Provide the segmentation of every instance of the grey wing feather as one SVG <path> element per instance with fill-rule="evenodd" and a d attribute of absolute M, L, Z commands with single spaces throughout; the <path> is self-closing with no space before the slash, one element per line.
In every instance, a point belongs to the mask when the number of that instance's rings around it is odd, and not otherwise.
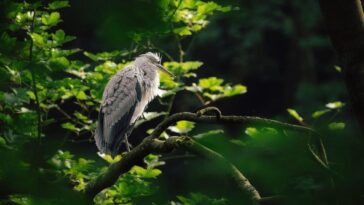
<path fill-rule="evenodd" d="M 116 155 L 119 151 L 124 138 L 128 136 L 132 130 L 131 119 L 134 113 L 135 108 L 141 99 L 141 87 L 138 77 L 137 69 L 135 69 L 133 65 L 131 65 L 116 73 L 108 83 L 104 91 L 99 114 L 95 137 L 96 143 L 97 146 L 102 153 L 106 153 Z"/>

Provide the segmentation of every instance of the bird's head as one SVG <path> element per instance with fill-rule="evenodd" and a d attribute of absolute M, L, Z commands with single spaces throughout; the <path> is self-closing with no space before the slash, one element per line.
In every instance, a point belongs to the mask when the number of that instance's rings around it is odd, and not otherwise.
<path fill-rule="evenodd" d="M 164 67 L 162 66 L 161 61 L 161 56 L 157 53 L 148 52 L 144 54 L 142 54 L 136 58 L 139 58 L 144 61 L 146 61 L 154 66 L 154 68 L 155 68 L 162 71 L 163 72 L 167 73 L 169 75 L 174 78 L 175 77 L 174 74 L 173 74 Z"/>

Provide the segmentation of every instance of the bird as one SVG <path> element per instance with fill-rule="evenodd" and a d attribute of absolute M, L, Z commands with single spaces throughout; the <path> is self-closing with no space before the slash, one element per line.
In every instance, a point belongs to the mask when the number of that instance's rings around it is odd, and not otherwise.
<path fill-rule="evenodd" d="M 137 119 L 141 117 L 148 104 L 158 95 L 160 82 L 159 77 L 159 71 L 165 72 L 173 78 L 175 77 L 172 73 L 162 66 L 161 61 L 161 56 L 157 53 L 147 52 L 136 57 L 134 61 L 113 75 L 105 87 L 102 98 L 94 137 L 98 149 L 101 154 L 108 154 L 114 157 L 122 152 L 125 147 L 128 152 L 131 150 L 131 146 L 128 140 Z"/>

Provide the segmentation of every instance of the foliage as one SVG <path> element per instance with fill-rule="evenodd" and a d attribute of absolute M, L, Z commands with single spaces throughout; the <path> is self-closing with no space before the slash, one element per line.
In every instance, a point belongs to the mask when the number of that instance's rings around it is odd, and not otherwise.
<path fill-rule="evenodd" d="M 2 86 L 0 93 L 0 118 L 3 125 L 0 131 L 0 147 L 14 150 L 20 149 L 33 141 L 41 145 L 42 141 L 48 141 L 49 134 L 44 131 L 50 126 L 58 126 L 77 136 L 88 136 L 92 139 L 92 133 L 95 128 L 95 120 L 94 116 L 98 111 L 104 87 L 111 76 L 128 65 L 130 60 L 129 55 L 136 53 L 131 50 L 123 50 L 95 53 L 66 46 L 76 38 L 67 34 L 59 26 L 62 21 L 60 9 L 70 7 L 69 1 L 38 2 L 34 3 L 5 1 L 3 5 L 6 12 L 7 22 L 0 36 L 0 63 L 2 79 L 7 86 Z M 153 182 L 162 172 L 156 167 L 164 164 L 157 156 L 151 155 L 145 158 L 146 168 L 136 165 L 126 174 L 121 177 L 114 186 L 99 194 L 95 200 L 99 204 L 119 203 L 128 205 L 133 199 L 143 196 L 151 195 L 157 190 Z M 166 75 L 161 74 L 161 88 L 165 90 L 161 100 L 166 102 L 170 101 L 169 96 L 173 96 L 182 90 L 187 90 L 213 101 L 222 97 L 229 97 L 244 93 L 246 89 L 243 85 L 232 86 L 228 84 L 223 86 L 217 85 L 213 88 L 203 82 L 209 83 L 214 77 L 199 81 L 198 90 L 188 90 L 187 79 L 197 77 L 196 71 L 204 64 L 199 61 L 176 61 L 170 59 L 163 65 L 178 77 L 175 81 Z M 222 6 L 214 2 L 206 2 L 198 0 L 194 1 L 170 1 L 169 7 L 174 11 L 166 16 L 165 21 L 171 23 L 172 28 L 167 35 L 183 37 L 199 31 L 207 25 L 209 16 L 218 11 L 226 12 L 232 9 L 228 6 Z M 48 163 L 56 172 L 58 177 L 69 178 L 76 191 L 83 191 L 87 183 L 105 170 L 105 166 L 97 166 L 94 160 L 76 156 L 68 151 L 53 150 L 53 157 L 48 159 Z M 194 124 L 186 121 L 182 121 L 169 128 L 174 133 L 185 134 L 194 128 Z M 137 126 L 170 113 L 166 112 L 150 112 L 137 122 Z M 32 204 L 32 196 L 27 197 L 11 195 L 11 201 L 22 204 Z M 193 200 L 209 200 L 204 195 L 191 195 Z M 101 157 L 109 163 L 113 163 L 121 158 L 113 159 L 106 155 Z M 141 35 L 134 41 L 139 44 L 147 36 Z M 187 204 L 188 198 L 179 197 L 179 201 Z M 62 141 L 68 140 L 68 136 L 63 136 Z M 71 102 L 73 109 L 66 108 Z M 79 58 L 83 54 L 86 58 Z"/>
<path fill-rule="evenodd" d="M 111 204 L 115 203 L 122 204 L 130 204 L 133 199 L 140 197 L 147 196 L 152 194 L 157 191 L 157 186 L 155 182 L 157 176 L 161 175 L 161 170 L 155 167 L 164 165 L 164 162 L 159 160 L 159 156 L 155 155 L 148 155 L 144 160 L 145 165 L 146 163 L 146 168 L 141 167 L 136 165 L 126 174 L 120 177 L 116 183 L 110 188 L 104 191 L 97 195 L 95 200 L 96 204 Z"/>
<path fill-rule="evenodd" d="M 226 204 L 226 200 L 222 199 L 214 199 L 210 198 L 207 196 L 200 193 L 190 193 L 188 197 L 181 196 L 177 196 L 178 200 L 177 202 L 172 201 L 170 204 L 171 205 L 200 205 L 205 204 L 218 205 L 222 205 Z"/>

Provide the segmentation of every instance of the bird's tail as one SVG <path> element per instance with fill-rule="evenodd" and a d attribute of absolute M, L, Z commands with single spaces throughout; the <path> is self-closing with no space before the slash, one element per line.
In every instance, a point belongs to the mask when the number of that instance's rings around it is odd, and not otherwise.
<path fill-rule="evenodd" d="M 134 125 L 132 124 L 123 129 L 122 126 L 118 126 L 114 127 L 110 130 L 112 132 L 105 132 L 104 128 L 103 115 L 100 111 L 96 129 L 95 136 L 94 136 L 97 147 L 100 152 L 105 154 L 109 154 L 113 157 L 114 157 L 119 154 L 123 151 L 127 149 L 126 146 L 129 146 L 126 144 L 127 140 L 131 133 L 133 129 Z M 110 135 L 115 136 L 111 138 L 106 137 Z M 107 139 L 112 139 L 110 140 L 105 140 Z"/>
<path fill-rule="evenodd" d="M 129 125 L 128 127 L 119 134 L 119 136 L 115 142 L 115 143 L 111 144 L 113 145 L 107 148 L 110 148 L 107 150 L 109 154 L 113 157 L 114 157 L 119 154 L 123 151 L 128 149 L 128 146 L 130 146 L 128 142 L 128 138 L 133 130 L 134 126 L 135 125 Z"/>

